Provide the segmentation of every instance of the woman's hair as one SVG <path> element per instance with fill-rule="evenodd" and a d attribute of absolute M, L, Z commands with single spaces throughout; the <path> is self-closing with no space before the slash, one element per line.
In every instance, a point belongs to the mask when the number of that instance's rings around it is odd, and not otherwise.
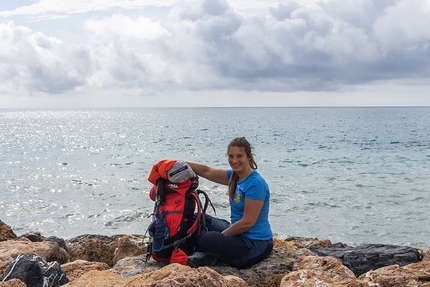
<path fill-rule="evenodd" d="M 239 138 L 234 138 L 229 144 L 227 148 L 227 156 L 231 147 L 242 147 L 244 150 L 249 160 L 250 167 L 254 170 L 256 170 L 258 166 L 254 159 L 254 156 L 252 152 L 253 148 L 253 146 L 247 141 L 245 137 L 237 137 Z M 234 195 L 239 177 L 237 173 L 233 171 L 228 183 L 228 192 L 230 199 L 232 199 Z"/>

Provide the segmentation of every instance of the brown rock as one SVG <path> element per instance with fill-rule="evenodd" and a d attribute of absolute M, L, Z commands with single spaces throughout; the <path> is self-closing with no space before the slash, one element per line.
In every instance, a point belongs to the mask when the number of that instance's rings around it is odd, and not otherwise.
<path fill-rule="evenodd" d="M 25 283 L 18 279 L 12 279 L 4 282 L 0 282 L 0 287 L 27 287 Z"/>
<path fill-rule="evenodd" d="M 348 279 L 344 279 L 338 282 L 334 282 L 332 285 L 334 286 L 332 287 L 369 287 L 373 285 L 369 285 L 367 282 L 354 278 L 346 278 Z M 375 285 L 374 287 L 376 287 Z"/>
<path fill-rule="evenodd" d="M 287 241 L 294 245 L 298 248 L 317 249 L 326 248 L 343 248 L 347 247 L 347 245 L 342 243 L 337 243 L 333 244 L 330 240 L 320 240 L 317 238 L 292 237 L 290 237 L 284 240 Z"/>
<path fill-rule="evenodd" d="M 136 239 L 129 236 L 122 236 L 118 241 L 118 246 L 115 251 L 114 254 L 113 263 L 115 264 L 120 260 L 124 258 L 138 256 L 146 253 L 146 247 L 141 239 Z"/>
<path fill-rule="evenodd" d="M 108 264 L 109 266 L 113 266 L 113 256 L 115 248 L 111 248 L 108 244 L 102 242 L 96 239 L 89 239 L 89 240 L 75 247 L 68 247 L 70 255 L 70 261 L 81 260 L 89 261 L 94 262 L 102 262 Z"/>
<path fill-rule="evenodd" d="M 428 261 L 423 261 L 415 263 L 410 264 L 403 267 L 403 269 L 411 272 L 417 277 L 419 281 L 423 283 L 426 282 L 430 282 L 430 260 L 426 260 Z"/>
<path fill-rule="evenodd" d="M 1 238 L 8 239 L 13 239 L 17 238 L 16 234 L 13 231 L 7 224 L 0 220 L 0 240 L 1 242 Z"/>
<path fill-rule="evenodd" d="M 237 287 L 244 287 L 248 286 L 243 279 L 232 276 L 223 276 L 211 269 L 206 267 L 200 267 L 196 269 L 193 269 L 188 266 L 184 266 L 179 264 L 171 264 L 149 274 L 144 274 L 132 277 L 124 287 L 141 287 L 145 286 L 158 287 L 167 287 L 174 286 L 191 287 L 195 286 L 208 287 L 214 287 L 221 286 L 230 287 L 228 286 Z"/>
<path fill-rule="evenodd" d="M 28 232 L 26 233 L 21 235 L 18 239 L 23 240 L 21 239 L 25 238 L 31 241 L 32 242 L 40 242 L 44 241 L 44 237 L 39 233 L 32 232 Z"/>
<path fill-rule="evenodd" d="M 303 256 L 298 259 L 295 263 L 294 270 L 308 269 L 313 271 L 313 273 L 323 275 L 331 279 L 332 282 L 338 282 L 348 278 L 356 278 L 353 272 L 345 266 L 338 260 L 332 257 L 307 256 Z"/>
<path fill-rule="evenodd" d="M 90 271 L 95 270 L 101 271 L 109 269 L 109 267 L 106 263 L 98 262 L 92 262 L 81 260 L 78 260 L 71 262 L 61 265 L 61 267 L 65 272 L 70 282 L 71 282 L 80 277 L 84 274 Z"/>
<path fill-rule="evenodd" d="M 238 277 L 233 276 L 229 275 L 225 276 L 223 276 L 226 281 L 226 286 L 249 286 L 244 280 Z M 203 284 L 202 286 L 204 286 Z"/>
<path fill-rule="evenodd" d="M 294 287 L 323 286 L 338 287 L 368 287 L 367 283 L 361 280 L 356 279 L 353 272 L 346 267 L 338 260 L 332 257 L 302 256 L 294 263 L 294 271 L 286 275 L 282 278 L 280 286 L 285 287 L 289 286 Z"/>
<path fill-rule="evenodd" d="M 319 272 L 314 272 L 309 269 L 304 269 L 292 272 L 283 277 L 279 286 L 280 287 L 316 287 L 314 286 L 323 287 L 369 287 L 368 283 L 358 279 L 354 278 L 347 278 L 340 281 L 335 282 L 331 279 L 323 274 Z"/>
<path fill-rule="evenodd" d="M 4 272 L 9 265 L 12 264 L 12 263 L 14 259 L 10 257 L 6 258 L 1 258 L 0 256 L 0 278 L 1 280 L 3 273 L 4 275 Z"/>
<path fill-rule="evenodd" d="M 281 240 L 276 238 L 273 238 L 274 246 L 274 248 L 284 247 L 293 249 L 297 249 L 297 247 L 293 244 L 290 242 L 285 240 Z"/>
<path fill-rule="evenodd" d="M 176 264 L 171 264 L 153 272 L 141 274 L 127 279 L 118 274 L 107 271 L 90 271 L 84 274 L 80 277 L 69 283 L 68 287 L 85 287 L 89 286 L 96 287 L 104 287 L 108 286 L 115 287 L 166 287 L 175 286 L 192 287 L 196 286 L 207 287 L 215 287 L 219 286 L 232 287 L 244 287 L 248 286 L 242 279 L 232 276 L 222 276 L 210 268 L 204 267 L 193 269 L 187 266 Z"/>
<path fill-rule="evenodd" d="M 428 250 L 424 252 L 423 250 L 422 252 L 422 261 L 430 261 L 430 247 Z"/>
<path fill-rule="evenodd" d="M 107 271 L 103 271 L 93 270 L 84 274 L 67 285 L 67 287 L 108 287 L 106 286 L 113 287 L 122 287 L 126 285 L 127 279 L 125 279 L 121 276 L 117 274 Z"/>
<path fill-rule="evenodd" d="M 146 262 L 145 255 L 140 255 L 142 256 L 130 257 L 119 260 L 116 264 L 110 271 L 118 274 L 124 277 L 128 278 L 144 273 L 149 273 L 161 269 L 160 265 L 156 261 L 152 260 Z"/>
<path fill-rule="evenodd" d="M 41 257 L 48 262 L 56 261 L 60 264 L 66 263 L 69 259 L 69 256 L 66 251 L 57 244 L 57 243 L 49 241 L 39 242 L 32 242 L 26 239 L 27 240 L 11 240 L 0 242 L 0 257 L 4 258 L 11 257 L 14 259 L 20 254 L 28 253 L 37 255 Z"/>
<path fill-rule="evenodd" d="M 421 287 L 430 286 L 430 261 L 423 261 L 415 263 L 403 267 L 399 267 L 398 265 L 387 266 L 374 270 L 368 272 L 358 277 L 366 282 L 377 283 L 382 287 L 392 287 L 403 286 L 401 287 L 419 286 Z"/>
<path fill-rule="evenodd" d="M 103 262 L 112 267 L 119 260 L 126 257 L 139 255 L 145 253 L 146 249 L 143 243 L 143 236 L 139 235 L 116 235 L 112 236 L 92 235 L 83 235 L 69 240 L 67 244 L 71 258 L 70 261 L 81 260 L 96 262 Z"/>
<path fill-rule="evenodd" d="M 99 241 L 106 244 L 109 244 L 119 239 L 124 236 L 128 236 L 123 234 L 118 235 L 114 235 L 110 236 L 94 234 L 84 234 L 67 240 L 67 244 L 69 248 L 73 248 L 86 242 L 92 239 Z"/>
<path fill-rule="evenodd" d="M 378 283 L 380 287 L 413 287 L 420 286 L 418 283 L 418 278 L 409 270 L 403 268 L 398 265 L 392 265 L 379 268 L 368 272 L 359 276 L 359 279 L 369 283 Z"/>
<path fill-rule="evenodd" d="M 316 287 L 314 286 L 323 287 L 333 287 L 332 282 L 329 278 L 321 274 L 315 273 L 307 269 L 302 269 L 304 270 L 295 271 L 288 274 L 283 277 L 279 286 L 280 287 Z"/>

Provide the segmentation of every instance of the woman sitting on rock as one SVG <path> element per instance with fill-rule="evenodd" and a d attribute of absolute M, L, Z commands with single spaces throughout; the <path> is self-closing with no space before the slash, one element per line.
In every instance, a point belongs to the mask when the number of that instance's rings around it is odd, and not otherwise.
<path fill-rule="evenodd" d="M 267 183 L 256 170 L 257 166 L 252 153 L 252 145 L 243 137 L 232 139 L 228 147 L 227 152 L 228 160 L 231 170 L 219 169 L 196 163 L 188 162 L 196 174 L 211 181 L 228 186 L 228 191 L 231 215 L 231 223 L 225 220 L 206 215 L 206 222 L 208 231 L 201 236 L 198 241 L 198 250 L 210 254 L 224 261 L 232 266 L 245 268 L 260 262 L 268 256 L 273 248 L 272 231 L 268 219 L 270 200 L 270 192 Z"/>

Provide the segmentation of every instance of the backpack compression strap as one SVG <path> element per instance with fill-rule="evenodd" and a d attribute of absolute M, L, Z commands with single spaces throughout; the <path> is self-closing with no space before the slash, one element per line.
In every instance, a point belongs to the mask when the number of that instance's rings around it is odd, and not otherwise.
<path fill-rule="evenodd" d="M 216 211 L 214 206 L 209 198 L 209 197 L 206 192 L 203 191 L 199 189 L 197 189 L 196 192 L 199 197 L 200 193 L 201 195 L 202 193 L 205 198 L 205 203 L 203 209 L 203 214 L 205 214 L 207 210 L 208 205 L 210 204 L 213 210 L 215 215 L 216 215 Z"/>
<path fill-rule="evenodd" d="M 187 235 L 190 235 L 196 231 L 198 227 L 202 217 L 202 208 L 200 200 L 198 196 L 195 192 L 191 192 L 190 195 L 194 198 L 192 199 L 196 202 L 197 208 L 197 217 L 193 224 L 187 232 Z"/>

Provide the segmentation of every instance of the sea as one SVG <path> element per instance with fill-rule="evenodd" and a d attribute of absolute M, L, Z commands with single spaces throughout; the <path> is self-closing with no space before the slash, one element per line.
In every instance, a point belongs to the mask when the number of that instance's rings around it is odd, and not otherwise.
<path fill-rule="evenodd" d="M 85 234 L 144 234 L 151 220 L 154 205 L 148 196 L 151 185 L 147 179 L 150 169 L 160 160 L 173 159 L 197 162 L 220 168 L 229 168 L 226 155 L 228 142 L 235 137 L 245 137 L 252 143 L 259 171 L 269 184 L 271 194 L 270 221 L 275 238 L 284 239 L 293 236 L 318 238 L 355 246 L 370 243 L 405 245 L 425 249 L 430 247 L 430 107 L 308 107 L 260 108 L 112 108 L 90 109 L 0 109 L 0 219 L 11 227 L 18 236 L 27 232 L 38 232 L 45 236 L 54 236 L 66 239 Z M 201 178 L 199 188 L 208 193 L 216 209 L 216 216 L 229 219 L 227 188 Z"/>

